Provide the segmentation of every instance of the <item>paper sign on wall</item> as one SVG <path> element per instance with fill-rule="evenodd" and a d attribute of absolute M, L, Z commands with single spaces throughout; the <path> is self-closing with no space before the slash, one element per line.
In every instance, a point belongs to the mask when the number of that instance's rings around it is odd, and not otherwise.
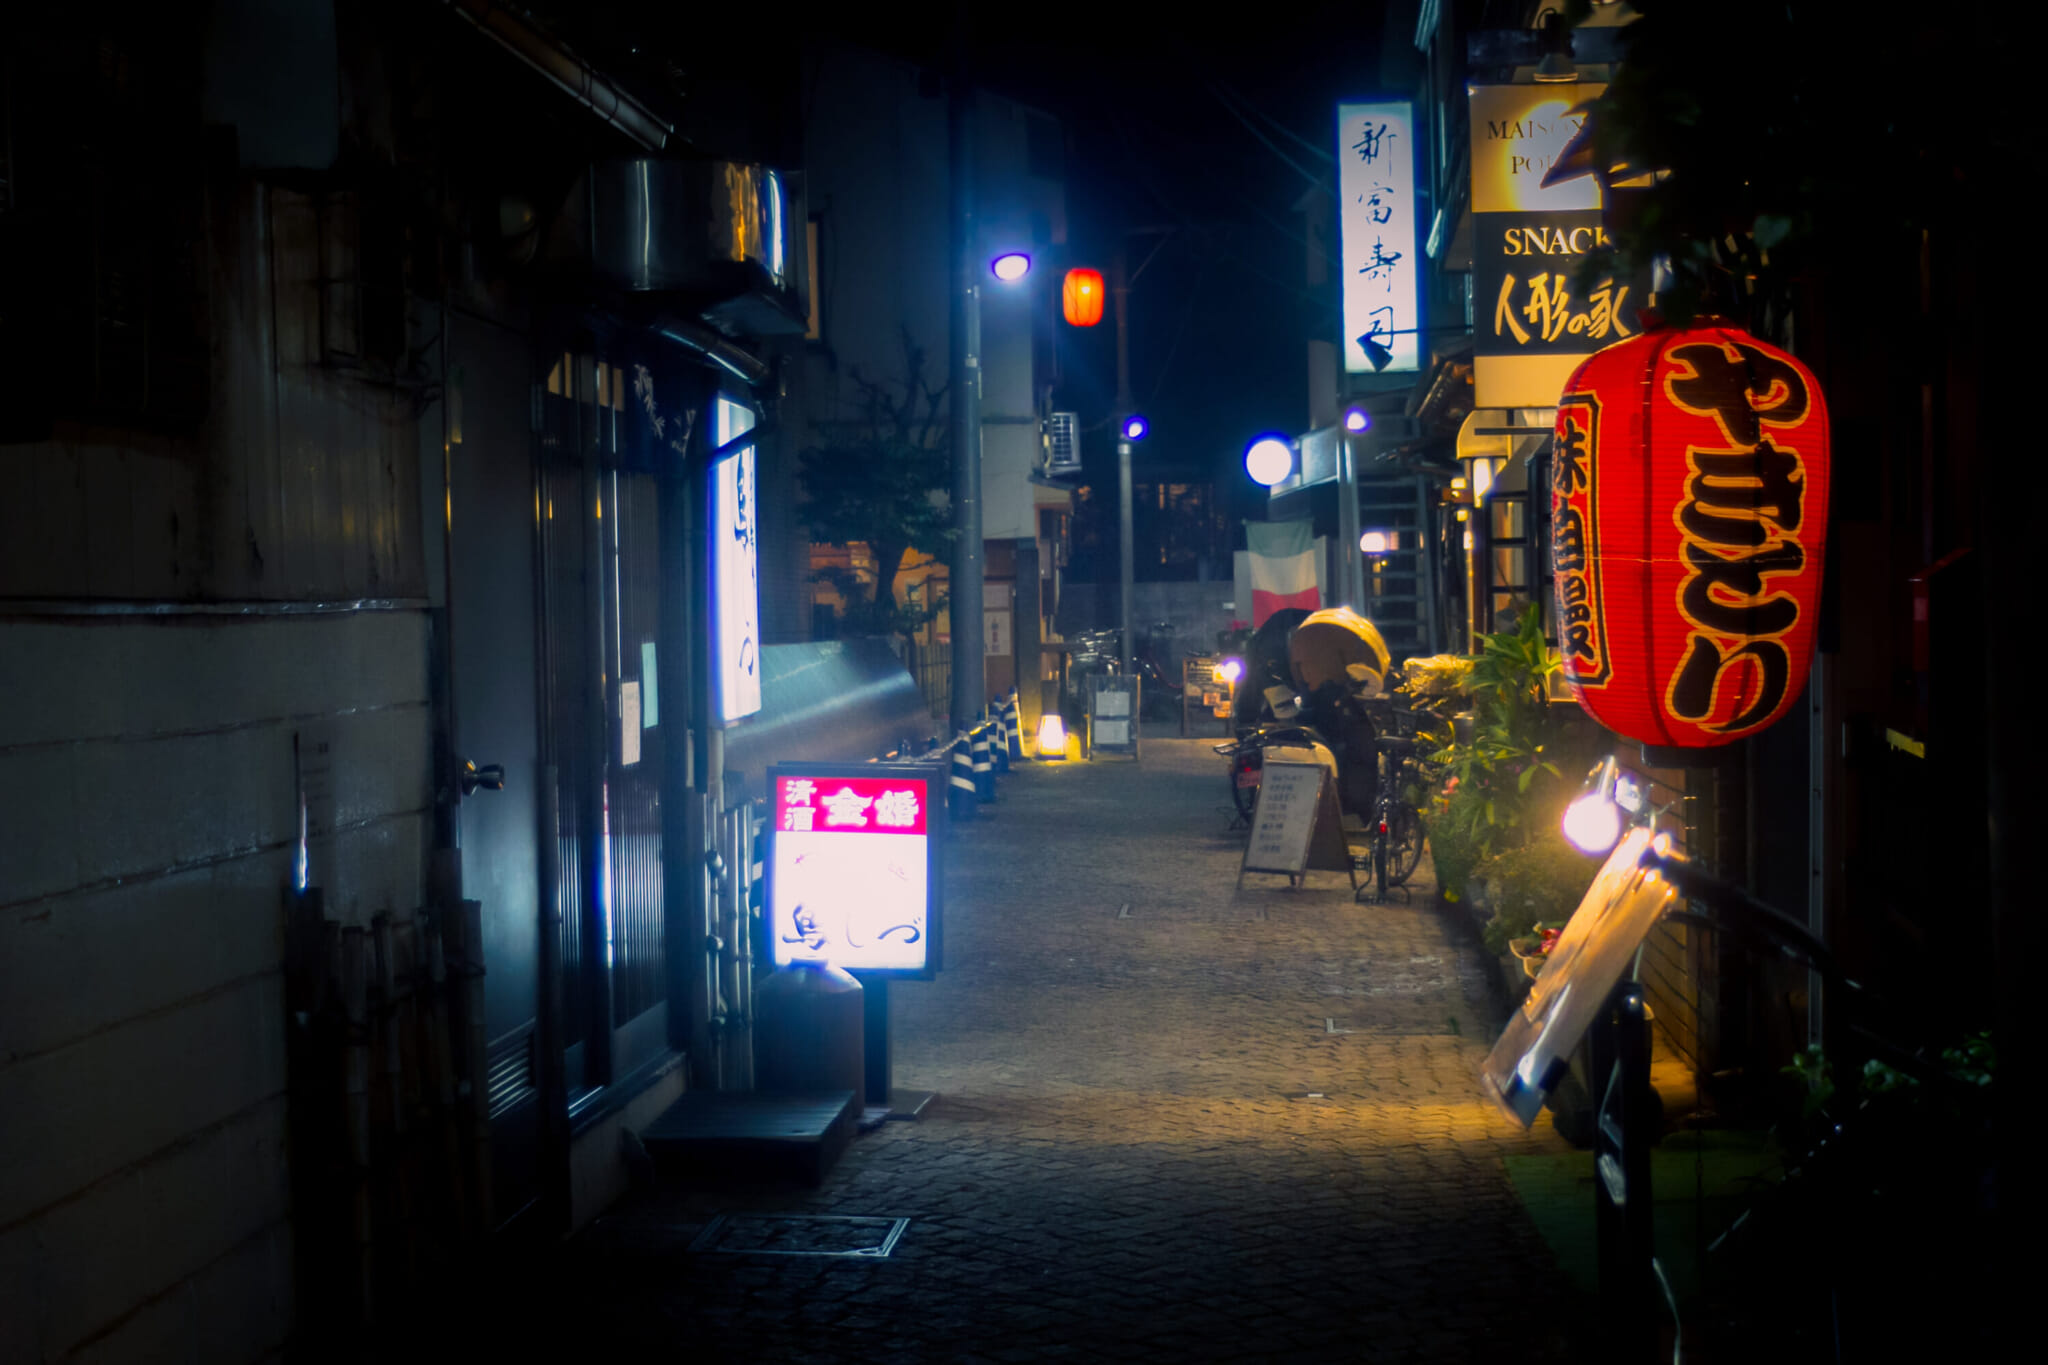
<path fill-rule="evenodd" d="M 631 766 L 640 763 L 642 723 L 640 683 L 628 681 L 620 684 L 620 704 L 621 766 Z"/>

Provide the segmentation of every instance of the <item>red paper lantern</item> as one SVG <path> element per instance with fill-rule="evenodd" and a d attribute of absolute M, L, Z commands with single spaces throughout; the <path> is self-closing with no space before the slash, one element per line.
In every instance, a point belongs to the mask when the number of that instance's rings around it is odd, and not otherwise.
<path fill-rule="evenodd" d="M 1650 745 L 1701 748 L 1726 744 L 1771 726 L 1798 700 L 1807 678 L 1821 583 L 1829 481 L 1829 427 L 1822 391 L 1811 371 L 1791 355 L 1730 326 L 1700 325 L 1647 332 L 1597 352 L 1574 371 L 1559 402 L 1552 465 L 1553 568 L 1563 673 L 1586 712 L 1615 733 Z"/>
<path fill-rule="evenodd" d="M 1089 327 L 1099 324 L 1103 315 L 1105 291 L 1103 275 L 1098 271 L 1084 267 L 1068 270 L 1063 280 L 1062 299 L 1064 317 L 1069 324 L 1080 327 Z"/>

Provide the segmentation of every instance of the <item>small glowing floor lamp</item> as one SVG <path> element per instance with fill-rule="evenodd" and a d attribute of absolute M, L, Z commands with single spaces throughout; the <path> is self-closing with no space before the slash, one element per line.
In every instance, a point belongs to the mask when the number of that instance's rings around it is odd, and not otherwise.
<path fill-rule="evenodd" d="M 1063 761 L 1066 756 L 1067 736 L 1061 715 L 1055 711 L 1049 711 L 1043 715 L 1037 731 L 1036 756 L 1042 760 Z"/>

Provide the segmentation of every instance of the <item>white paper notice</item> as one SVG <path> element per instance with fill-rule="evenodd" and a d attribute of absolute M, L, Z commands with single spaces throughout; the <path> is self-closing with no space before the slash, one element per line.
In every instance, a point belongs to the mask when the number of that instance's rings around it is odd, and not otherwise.
<path fill-rule="evenodd" d="M 1299 875 L 1305 869 L 1325 770 L 1320 764 L 1277 763 L 1269 760 L 1265 762 L 1243 869 Z"/>
<path fill-rule="evenodd" d="M 620 683 L 621 734 L 621 766 L 637 765 L 641 758 L 641 699 L 640 684 L 636 681 Z"/>

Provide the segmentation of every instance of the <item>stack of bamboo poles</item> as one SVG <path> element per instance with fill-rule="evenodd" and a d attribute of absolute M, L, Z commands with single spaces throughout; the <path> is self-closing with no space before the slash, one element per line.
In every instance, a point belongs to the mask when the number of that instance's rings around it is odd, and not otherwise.
<path fill-rule="evenodd" d="M 316 888 L 288 897 L 286 954 L 292 1159 L 302 1315 L 309 1328 L 360 1332 L 398 1319 L 428 1281 L 465 1244 L 480 1238 L 490 1225 L 490 1183 L 480 904 L 471 900 L 402 920 L 379 914 L 366 928 L 325 918 L 323 894 Z"/>

